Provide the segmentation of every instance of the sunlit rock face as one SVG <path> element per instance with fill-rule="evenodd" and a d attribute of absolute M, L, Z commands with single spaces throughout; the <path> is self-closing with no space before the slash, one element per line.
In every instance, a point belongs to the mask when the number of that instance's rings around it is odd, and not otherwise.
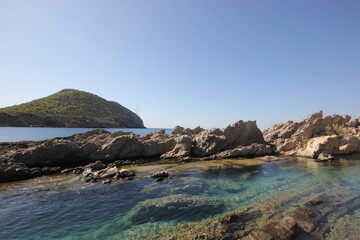
<path fill-rule="evenodd" d="M 265 141 L 276 146 L 277 151 L 285 155 L 293 155 L 317 158 L 322 153 L 330 154 L 334 155 L 349 154 L 360 152 L 360 136 L 359 121 L 358 119 L 352 120 L 350 116 L 346 115 L 336 115 L 323 117 L 323 112 L 321 111 L 309 116 L 300 122 L 287 121 L 282 123 L 276 124 L 264 130 L 263 131 Z"/>

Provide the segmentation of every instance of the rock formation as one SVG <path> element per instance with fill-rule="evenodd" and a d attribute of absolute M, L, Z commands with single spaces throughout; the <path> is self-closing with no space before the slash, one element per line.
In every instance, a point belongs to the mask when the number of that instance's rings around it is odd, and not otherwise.
<path fill-rule="evenodd" d="M 336 115 L 323 117 L 323 112 L 321 111 L 311 115 L 302 121 L 298 122 L 289 121 L 277 124 L 263 130 L 264 138 L 267 142 L 274 145 L 280 154 L 310 157 L 317 158 L 321 153 L 334 155 L 349 154 L 360 152 L 360 137 L 359 118 L 351 121 L 351 117 L 347 115 Z"/>
<path fill-rule="evenodd" d="M 176 127 L 174 133 L 167 135 L 164 130 L 149 133 L 143 136 L 128 132 L 110 132 L 100 129 L 90 131 L 82 134 L 78 134 L 68 137 L 51 139 L 43 141 L 35 142 L 0 143 L 0 181 L 7 181 L 10 174 L 12 178 L 21 179 L 31 177 L 32 168 L 38 168 L 38 174 L 41 174 L 43 168 L 46 168 L 44 172 L 53 171 L 60 171 L 65 168 L 90 164 L 88 168 L 92 170 L 100 170 L 104 168 L 103 163 L 110 163 L 118 160 L 120 161 L 140 159 L 159 158 L 201 158 L 205 157 L 209 159 L 252 156 L 261 156 L 273 153 L 272 149 L 265 143 L 261 132 L 256 125 L 256 121 L 239 121 L 234 124 L 227 127 L 223 130 L 217 129 L 205 130 L 199 127 L 192 129 L 185 129 L 181 127 Z M 24 171 L 30 171 L 29 174 L 16 174 Z"/>

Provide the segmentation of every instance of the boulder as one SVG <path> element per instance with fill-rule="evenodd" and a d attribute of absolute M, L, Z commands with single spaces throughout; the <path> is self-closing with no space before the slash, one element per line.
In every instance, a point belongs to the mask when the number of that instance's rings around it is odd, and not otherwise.
<path fill-rule="evenodd" d="M 134 171 L 126 169 L 121 169 L 119 172 L 118 176 L 122 178 L 126 178 L 135 176 L 136 175 Z"/>
<path fill-rule="evenodd" d="M 119 174 L 118 171 L 117 167 L 110 167 L 112 168 L 108 168 L 100 171 L 98 177 L 96 177 L 100 179 L 105 178 L 109 178 L 117 176 Z"/>

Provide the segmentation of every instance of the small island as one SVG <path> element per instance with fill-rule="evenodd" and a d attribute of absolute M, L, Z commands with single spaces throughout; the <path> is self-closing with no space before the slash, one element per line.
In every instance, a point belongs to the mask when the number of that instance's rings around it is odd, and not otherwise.
<path fill-rule="evenodd" d="M 145 128 L 142 120 L 138 115 L 116 102 L 110 101 L 93 94 L 87 92 L 71 89 L 64 89 L 54 94 L 26 103 L 21 104 L 0 109 L 0 127 L 56 127 L 79 128 Z"/>

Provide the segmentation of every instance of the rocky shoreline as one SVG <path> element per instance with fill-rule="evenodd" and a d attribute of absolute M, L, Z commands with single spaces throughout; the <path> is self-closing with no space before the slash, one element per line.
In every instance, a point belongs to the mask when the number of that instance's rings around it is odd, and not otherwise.
<path fill-rule="evenodd" d="M 68 137 L 51 139 L 37 142 L 31 141 L 26 142 L 0 143 L 0 182 L 5 182 L 21 180 L 39 176 L 57 173 L 80 173 L 84 172 L 85 180 L 107 179 L 122 176 L 117 168 L 130 163 L 141 163 L 148 160 L 171 159 L 176 159 L 180 161 L 199 160 L 208 160 L 230 158 L 266 156 L 280 155 L 303 156 L 311 158 L 317 161 L 331 160 L 334 155 L 344 155 L 360 152 L 360 119 L 351 120 L 349 115 L 336 115 L 323 117 L 322 111 L 311 115 L 301 122 L 289 121 L 277 124 L 262 131 L 258 128 L 255 121 L 239 121 L 223 129 L 215 128 L 208 130 L 198 127 L 192 129 L 176 126 L 171 134 L 167 134 L 163 131 L 152 132 L 142 136 L 126 132 L 110 132 L 98 129 Z M 111 171 L 110 175 L 103 173 Z"/>

